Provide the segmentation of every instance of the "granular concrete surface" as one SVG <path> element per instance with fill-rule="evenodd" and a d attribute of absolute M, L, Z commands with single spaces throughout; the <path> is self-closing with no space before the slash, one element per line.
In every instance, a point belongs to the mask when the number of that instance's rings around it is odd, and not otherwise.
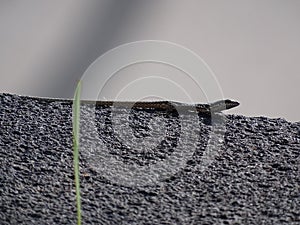
<path fill-rule="evenodd" d="M 152 110 L 102 108 L 87 104 L 82 106 L 80 150 L 80 166 L 82 217 L 82 224 L 300 224 L 300 122 L 292 123 L 282 119 L 273 119 L 262 117 L 247 117 L 239 115 L 227 115 L 221 114 L 210 118 L 199 115 L 159 112 Z M 43 99 L 6 94 L 0 94 L 0 224 L 76 224 L 76 210 L 72 139 L 72 101 Z"/>

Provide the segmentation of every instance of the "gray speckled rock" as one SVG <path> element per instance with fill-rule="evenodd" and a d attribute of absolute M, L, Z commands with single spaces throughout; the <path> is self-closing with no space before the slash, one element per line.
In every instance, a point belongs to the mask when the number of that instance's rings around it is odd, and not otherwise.
<path fill-rule="evenodd" d="M 260 117 L 252 118 L 242 116 L 226 115 L 226 132 L 219 153 L 205 171 L 198 169 L 205 149 L 211 127 L 206 118 L 199 117 L 199 126 L 198 138 L 194 140 L 195 151 L 183 167 L 173 175 L 156 184 L 144 186 L 132 186 L 120 185 L 102 174 L 87 159 L 87 153 L 81 152 L 81 180 L 83 223 L 88 224 L 300 224 L 300 123 L 291 123 L 281 119 L 272 119 Z M 0 224 L 76 224 L 75 191 L 73 169 L 72 132 L 72 101 L 45 100 L 0 93 Z M 119 142 L 109 121 L 106 117 L 110 109 L 98 108 L 95 117 L 99 119 L 98 130 L 99 137 L 109 149 L 109 153 L 125 164 L 144 166 L 151 165 L 165 160 L 172 155 L 177 146 L 179 126 L 176 121 L 176 114 L 165 117 L 169 131 L 155 151 L 147 151 L 143 149 L 130 149 Z M 149 116 L 156 116 L 156 112 L 146 112 L 141 111 L 130 113 L 128 120 L 136 138 L 145 138 L 152 132 L 158 132 L 157 124 L 149 122 Z M 89 136 L 83 137 L 83 141 L 88 141 Z"/>

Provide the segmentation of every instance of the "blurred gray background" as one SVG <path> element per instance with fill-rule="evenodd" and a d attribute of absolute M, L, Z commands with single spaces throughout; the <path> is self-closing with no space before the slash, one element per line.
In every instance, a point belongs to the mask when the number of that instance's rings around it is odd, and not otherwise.
<path fill-rule="evenodd" d="M 241 101 L 241 106 L 230 113 L 254 116 L 282 117 L 290 121 L 300 121 L 299 113 L 300 57 L 300 1 L 296 0 L 217 0 L 202 1 L 180 0 L 118 0 L 76 0 L 54 0 L 50 1 L 28 0 L 24 1 L 2 0 L 0 4 L 0 72 L 1 76 L 0 91 L 25 95 L 62 98 L 72 98 L 76 84 L 84 72 L 92 62 L 107 51 L 124 43 L 147 39 L 163 40 L 176 43 L 192 50 L 205 60 L 213 71 L 223 91 L 224 97 Z"/>

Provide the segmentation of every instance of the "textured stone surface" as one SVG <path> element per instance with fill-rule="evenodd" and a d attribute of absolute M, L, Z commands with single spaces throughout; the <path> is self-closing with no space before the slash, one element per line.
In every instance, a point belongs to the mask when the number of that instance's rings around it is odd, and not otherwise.
<path fill-rule="evenodd" d="M 193 143 L 195 150 L 192 156 L 181 169 L 171 176 L 155 184 L 145 186 L 123 185 L 104 175 L 88 160 L 88 150 L 82 150 L 80 163 L 83 224 L 90 224 L 223 224 L 300 224 L 300 123 L 291 123 L 281 119 L 271 119 L 262 117 L 252 118 L 241 116 L 227 115 L 225 138 L 219 148 L 219 153 L 203 172 L 199 168 L 212 125 L 203 118 L 199 118 L 199 124 L 189 124 L 189 117 L 184 118 L 188 129 L 197 126 L 197 138 Z M 73 170 L 72 131 L 72 101 L 52 101 L 5 94 L 0 95 L 0 224 L 76 224 L 75 191 Z M 170 157 L 176 148 L 180 131 L 176 115 L 162 118 L 167 122 L 167 134 L 155 151 L 129 148 L 120 142 L 110 122 L 106 119 L 110 109 L 96 109 L 96 114 L 99 138 L 109 150 L 108 154 L 115 156 L 121 163 L 143 166 L 156 164 Z M 149 135 L 159 131 L 155 122 L 151 123 L 149 117 L 160 116 L 153 112 L 132 112 L 127 119 L 136 138 L 146 139 Z M 81 141 L 89 141 L 89 136 L 83 136 Z M 124 130 L 124 138 L 128 134 Z"/>

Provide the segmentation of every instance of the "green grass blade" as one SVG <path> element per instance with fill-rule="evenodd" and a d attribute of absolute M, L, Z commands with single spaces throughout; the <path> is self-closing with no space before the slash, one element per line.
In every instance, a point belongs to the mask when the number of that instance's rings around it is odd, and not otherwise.
<path fill-rule="evenodd" d="M 80 192 L 80 188 L 79 167 L 79 136 L 80 116 L 80 101 L 81 85 L 81 81 L 79 81 L 75 92 L 75 95 L 73 103 L 73 140 L 74 168 L 75 176 L 76 196 L 77 216 L 77 225 L 81 225 L 81 209 Z"/>

